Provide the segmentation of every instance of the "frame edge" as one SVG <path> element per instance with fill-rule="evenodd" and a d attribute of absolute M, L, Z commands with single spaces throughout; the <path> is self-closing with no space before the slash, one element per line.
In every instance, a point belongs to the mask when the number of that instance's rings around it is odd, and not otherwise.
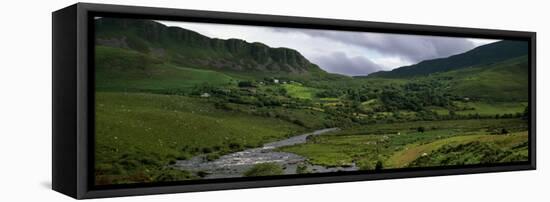
<path fill-rule="evenodd" d="M 77 131 L 76 120 L 76 79 L 75 75 L 76 71 L 76 31 L 77 33 L 76 21 L 77 5 L 72 5 L 52 13 L 52 189 L 56 191 L 74 198 L 77 198 L 77 174 L 76 170 L 77 162 L 76 150 L 78 146 L 76 140 Z"/>
<path fill-rule="evenodd" d="M 76 184 L 77 190 L 74 197 L 79 199 L 90 198 L 97 198 L 119 196 L 127 196 L 192 192 L 250 188 L 302 185 L 325 183 L 335 183 L 359 181 L 417 177 L 431 177 L 466 174 L 513 171 L 530 170 L 536 170 L 536 143 L 535 139 L 536 127 L 536 73 L 536 33 L 516 31 L 453 27 L 391 23 L 345 20 L 282 16 L 273 15 L 253 14 L 207 11 L 145 7 L 125 6 L 102 4 L 76 3 L 77 16 L 77 40 L 76 44 L 77 72 L 77 101 L 78 135 L 76 142 L 78 159 L 76 164 L 77 176 Z M 361 174 L 345 176 L 327 176 L 316 179 L 308 178 L 261 180 L 241 182 L 229 182 L 192 185 L 182 185 L 136 188 L 129 188 L 102 190 L 93 190 L 88 185 L 88 147 L 91 143 L 87 142 L 88 131 L 86 123 L 90 116 L 87 110 L 87 81 L 88 59 L 88 28 L 86 22 L 90 11 L 126 12 L 135 13 L 146 11 L 146 14 L 167 15 L 196 15 L 202 13 L 210 13 L 206 16 L 220 15 L 226 18 L 246 18 L 259 17 L 257 21 L 265 21 L 271 18 L 275 21 L 290 21 L 301 23 L 309 21 L 320 25 L 324 22 L 341 23 L 345 26 L 374 26 L 382 29 L 399 27 L 402 31 L 409 29 L 427 33 L 448 32 L 466 32 L 478 35 L 493 35 L 500 32 L 507 36 L 514 36 L 528 39 L 531 44 L 530 66 L 531 70 L 531 101 L 532 105 L 531 110 L 531 148 L 530 165 L 517 165 L 472 169 L 461 168 L 441 170 L 419 171 L 411 171 L 404 173 Z"/>

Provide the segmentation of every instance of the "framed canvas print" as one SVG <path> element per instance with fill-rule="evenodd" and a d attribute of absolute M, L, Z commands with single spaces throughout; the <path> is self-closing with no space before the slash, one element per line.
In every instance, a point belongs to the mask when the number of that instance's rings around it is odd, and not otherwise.
<path fill-rule="evenodd" d="M 535 32 L 527 32 L 325 19 L 79 3 L 53 13 L 53 189 L 75 198 L 89 198 L 322 183 L 524 170 L 535 170 Z"/>

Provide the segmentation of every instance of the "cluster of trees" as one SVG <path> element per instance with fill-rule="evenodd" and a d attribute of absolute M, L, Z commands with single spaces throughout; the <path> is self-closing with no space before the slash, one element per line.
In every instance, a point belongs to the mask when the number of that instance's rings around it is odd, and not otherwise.
<path fill-rule="evenodd" d="M 269 106 L 279 106 L 286 105 L 293 106 L 295 105 L 295 101 L 285 98 L 287 93 L 285 89 L 281 87 L 272 89 L 270 88 L 261 92 L 256 92 L 257 83 L 250 81 L 242 81 L 238 83 L 238 88 L 232 87 L 214 86 L 206 84 L 196 86 L 188 92 L 177 93 L 184 95 L 200 96 L 205 94 L 205 93 L 214 98 L 213 100 L 217 103 L 231 103 L 253 105 L 260 107 Z M 222 108 L 229 108 L 220 104 Z"/>
<path fill-rule="evenodd" d="M 242 81 L 238 82 L 238 87 L 257 87 L 257 84 L 251 81 Z"/>
<path fill-rule="evenodd" d="M 326 90 L 316 93 L 316 96 L 322 98 L 336 98 L 340 97 L 344 95 L 344 92 L 342 90 L 338 89 L 329 89 L 327 90 Z"/>
<path fill-rule="evenodd" d="M 444 83 L 436 80 L 430 80 L 432 81 L 418 82 L 409 82 L 401 87 L 389 86 L 383 89 L 380 94 L 379 98 L 384 104 L 382 111 L 408 110 L 417 112 L 424 110 L 428 106 L 438 106 L 447 108 L 453 105 L 452 103 L 453 97 L 450 93 L 446 92 Z"/>
<path fill-rule="evenodd" d="M 226 86 L 198 85 L 187 91 L 166 89 L 159 93 L 168 94 L 202 96 L 207 92 L 210 101 L 214 102 L 216 107 L 226 110 L 239 110 L 247 113 L 251 111 L 246 109 L 237 105 L 247 105 L 257 108 L 253 110 L 258 115 L 279 118 L 302 126 L 306 125 L 303 121 L 279 114 L 275 115 L 258 109 L 272 110 L 276 107 L 281 107 L 299 109 L 307 109 L 316 108 L 321 110 L 328 115 L 324 124 L 328 127 L 344 127 L 359 124 L 424 120 L 428 121 L 439 120 L 464 119 L 507 118 L 521 118 L 526 119 L 530 115 L 527 106 L 523 113 L 490 115 L 470 114 L 457 114 L 456 111 L 469 110 L 454 105 L 453 101 L 461 99 L 448 93 L 448 85 L 445 81 L 434 79 L 413 80 L 403 84 L 397 85 L 393 84 L 381 86 L 371 85 L 354 85 L 350 86 L 336 85 L 318 92 L 316 96 L 322 98 L 338 98 L 339 103 L 334 105 L 325 105 L 313 102 L 307 99 L 301 99 L 290 97 L 283 86 L 274 85 L 274 78 L 266 78 L 262 81 L 239 81 L 236 86 Z M 362 103 L 376 98 L 378 103 L 368 110 L 363 109 Z M 450 110 L 448 115 L 438 114 L 429 108 L 435 106 Z M 403 111 L 415 113 L 403 113 Z"/>
<path fill-rule="evenodd" d="M 322 98 L 342 98 L 346 99 L 350 101 L 363 102 L 367 101 L 370 99 L 377 98 L 379 90 L 378 89 L 374 89 L 362 86 L 354 88 L 330 88 L 320 92 L 316 93 L 316 96 Z"/>
<path fill-rule="evenodd" d="M 447 91 L 448 84 L 444 81 L 437 79 L 428 79 L 424 80 L 414 80 L 402 85 L 393 85 L 379 86 L 373 85 L 369 86 L 365 85 L 359 86 L 344 86 L 338 85 L 327 89 L 317 93 L 316 96 L 323 98 L 338 98 L 353 102 L 364 102 L 373 99 L 378 99 L 382 101 L 383 105 L 375 110 L 381 112 L 392 112 L 398 110 L 405 110 L 418 112 L 424 110 L 428 106 L 433 106 L 448 107 L 452 106 L 452 100 L 459 99 L 455 96 L 454 96 Z"/>

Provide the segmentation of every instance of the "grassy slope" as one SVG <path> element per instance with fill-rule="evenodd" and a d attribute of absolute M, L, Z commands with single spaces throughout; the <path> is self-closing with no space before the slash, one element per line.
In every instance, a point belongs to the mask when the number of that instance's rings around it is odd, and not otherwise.
<path fill-rule="evenodd" d="M 343 134 L 362 135 L 360 134 L 375 134 L 379 135 L 386 134 L 417 134 L 417 129 L 421 126 L 425 128 L 427 133 L 431 130 L 437 130 L 452 129 L 461 132 L 472 132 L 492 128 L 505 128 L 513 130 L 519 130 L 527 127 L 527 122 L 516 119 L 472 119 L 470 120 L 456 120 L 434 121 L 422 121 L 398 123 L 372 124 L 347 129 L 341 132 Z"/>
<path fill-rule="evenodd" d="M 454 104 L 460 108 L 473 108 L 473 109 L 457 111 L 455 112 L 460 115 L 477 114 L 484 115 L 509 114 L 522 113 L 527 105 L 528 90 L 527 57 L 519 57 L 498 63 L 452 71 L 437 75 L 436 77 L 452 77 L 450 93 L 476 100 L 467 102 L 463 101 L 458 101 Z M 448 110 L 436 107 L 432 109 L 438 114 L 445 115 L 449 114 Z"/>
<path fill-rule="evenodd" d="M 416 79 L 439 79 L 449 83 L 449 92 L 454 95 L 469 99 L 474 101 L 456 101 L 455 104 L 460 108 L 472 108 L 474 109 L 456 111 L 456 114 L 462 115 L 475 114 L 484 115 L 509 114 L 522 113 L 527 105 L 528 87 L 527 57 L 523 56 L 496 63 L 465 68 L 441 73 L 433 74 L 428 77 Z M 407 80 L 401 79 L 382 79 L 374 77 L 361 78 L 371 86 L 374 81 L 380 85 L 398 85 Z M 449 115 L 449 110 L 439 107 L 430 107 L 428 108 L 441 115 Z M 377 104 L 374 99 L 362 104 L 363 110 L 368 110 Z"/>
<path fill-rule="evenodd" d="M 469 102 L 467 103 L 459 103 L 458 106 L 463 106 L 471 108 L 475 108 L 472 110 L 468 110 L 458 111 L 455 113 L 464 115 L 469 114 L 477 113 L 481 115 L 507 114 L 522 113 L 527 105 L 527 102 L 496 102 L 492 103 L 478 102 Z"/>
<path fill-rule="evenodd" d="M 361 127 L 350 128 L 334 134 L 315 137 L 306 144 L 282 148 L 281 150 L 294 153 L 308 157 L 312 163 L 329 166 L 343 166 L 350 165 L 355 162 L 359 167 L 368 167 L 364 169 L 372 169 L 374 164 L 378 161 L 384 162 L 384 167 L 395 167 L 394 165 L 403 165 L 401 161 L 397 161 L 394 152 L 398 152 L 406 149 L 409 150 L 420 145 L 424 145 L 447 138 L 462 137 L 467 137 L 472 136 L 471 140 L 480 139 L 477 137 L 501 137 L 496 135 L 486 135 L 495 128 L 506 128 L 510 131 L 522 131 L 526 130 L 526 123 L 518 119 L 486 119 L 482 120 L 460 120 L 438 121 L 427 121 L 387 124 L 378 124 Z M 417 132 L 416 129 L 421 126 L 426 128 L 426 132 Z M 412 157 L 418 157 L 413 154 Z M 417 159 L 413 158 L 410 161 Z"/>
<path fill-rule="evenodd" d="M 527 102 L 484 102 L 480 101 L 470 102 L 457 102 L 459 101 L 453 103 L 460 108 L 468 108 L 468 110 L 455 111 L 456 114 L 463 115 L 475 114 L 484 115 L 497 115 L 523 113 L 526 106 L 527 106 Z M 440 115 L 449 115 L 449 110 L 444 108 L 438 107 L 430 107 L 430 109 Z"/>
<path fill-rule="evenodd" d="M 388 167 L 404 167 L 415 160 L 423 155 L 424 153 L 429 154 L 433 151 L 438 149 L 446 145 L 454 146 L 474 142 L 490 142 L 498 144 L 500 148 L 505 149 L 522 143 L 527 141 L 527 132 L 520 132 L 509 135 L 478 135 L 460 136 L 448 138 L 431 142 L 427 144 L 423 144 L 413 143 L 405 146 L 406 149 L 397 152 L 392 155 L 386 162 Z"/>
<path fill-rule="evenodd" d="M 395 78 L 400 77 L 404 78 L 418 76 L 426 76 L 438 72 L 442 72 L 465 68 L 471 67 L 471 66 L 488 64 L 497 62 L 528 54 L 528 44 L 524 41 L 501 40 L 501 41 L 477 47 L 467 52 L 455 55 L 449 57 L 423 61 L 417 64 L 397 68 L 391 71 L 383 72 L 379 72 L 369 75 L 371 77 L 391 77 Z"/>
<path fill-rule="evenodd" d="M 144 158 L 154 157 L 161 161 L 167 161 L 177 158 L 184 158 L 201 153 L 225 152 L 246 147 L 255 147 L 267 142 L 282 138 L 303 131 L 302 127 L 280 119 L 261 117 L 217 109 L 211 104 L 197 98 L 135 93 L 100 93 L 96 94 L 96 152 L 98 166 L 104 166 L 110 164 L 116 164 L 126 156 L 138 153 L 134 160 L 140 161 Z M 149 170 L 146 166 L 134 168 L 137 170 Z M 122 165 L 123 170 L 131 169 Z M 111 174 L 111 171 L 104 171 Z"/>
<path fill-rule="evenodd" d="M 125 49 L 96 46 L 97 65 L 96 74 L 96 89 L 102 91 L 128 91 L 149 90 L 172 89 L 187 89 L 199 84 L 222 85 L 236 84 L 236 80 L 225 74 L 215 71 L 182 67 L 166 63 L 163 63 L 147 55 L 134 51 Z"/>
<path fill-rule="evenodd" d="M 527 57 L 523 56 L 498 63 L 452 71 L 441 74 L 441 76 L 453 78 L 451 92 L 454 94 L 466 97 L 485 100 L 502 101 L 526 101 L 528 96 L 528 84 Z"/>

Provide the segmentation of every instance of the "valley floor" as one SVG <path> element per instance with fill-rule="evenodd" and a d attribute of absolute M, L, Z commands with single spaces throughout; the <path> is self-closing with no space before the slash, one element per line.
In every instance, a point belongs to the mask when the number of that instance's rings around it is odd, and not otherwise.
<path fill-rule="evenodd" d="M 96 50 L 96 90 L 95 177 L 97 185 L 158 182 L 246 176 L 256 176 L 361 170 L 377 171 L 383 169 L 519 162 L 528 160 L 528 112 L 526 57 L 519 57 L 514 59 L 417 77 L 397 78 L 367 77 L 349 77 L 318 71 L 301 74 L 258 71 L 235 71 L 164 58 L 135 50 L 97 45 Z M 339 128 L 340 130 L 307 137 L 300 144 L 284 145 L 265 149 L 269 143 L 290 140 L 303 134 L 327 128 Z M 216 165 L 247 162 L 237 170 L 218 172 Z"/>
<path fill-rule="evenodd" d="M 229 110 L 208 101 L 208 98 L 140 93 L 97 92 L 96 97 L 96 183 L 101 184 L 112 184 L 163 181 L 186 180 L 206 178 L 235 177 L 220 175 L 209 170 L 186 169 L 177 164 L 200 157 L 203 162 L 215 161 L 237 153 L 255 148 L 261 148 L 266 143 L 284 139 L 324 126 L 318 123 L 322 114 L 314 109 L 290 109 L 282 107 L 271 108 L 272 116 L 259 115 L 245 110 Z M 498 163 L 526 161 L 528 148 L 527 122 L 519 118 L 479 119 L 422 121 L 357 125 L 321 135 L 308 137 L 304 143 L 273 148 L 274 152 L 295 154 L 304 160 L 294 164 L 279 163 L 286 158 L 274 158 L 269 161 L 257 161 L 258 168 L 251 166 L 235 176 L 250 176 L 284 174 L 298 174 L 343 170 L 374 170 L 395 168 Z M 295 120 L 286 120 L 277 114 L 294 114 Z"/>

